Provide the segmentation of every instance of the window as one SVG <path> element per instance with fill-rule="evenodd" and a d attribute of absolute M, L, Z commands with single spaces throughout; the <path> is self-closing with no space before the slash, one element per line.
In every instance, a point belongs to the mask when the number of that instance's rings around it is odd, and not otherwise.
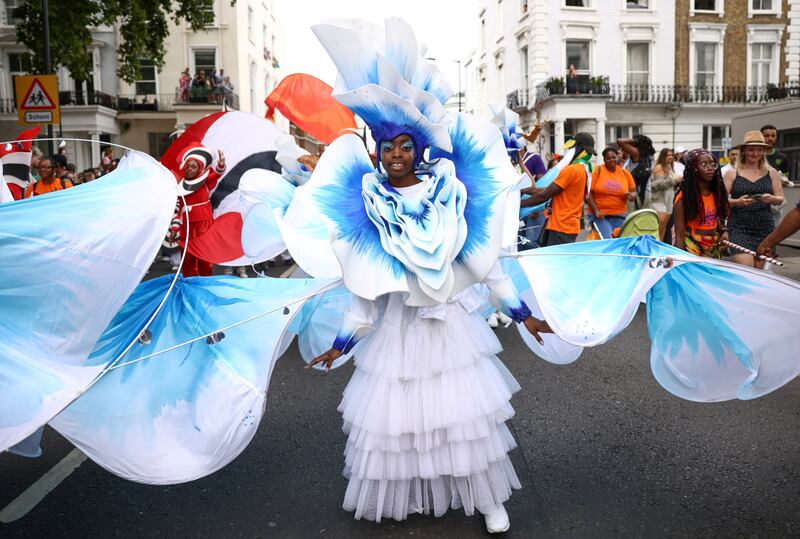
<path fill-rule="evenodd" d="M 748 16 L 752 17 L 755 15 L 774 15 L 779 16 L 781 12 L 780 1 L 778 0 L 749 0 L 748 5 Z"/>
<path fill-rule="evenodd" d="M 496 27 L 497 39 L 498 41 L 503 38 L 504 30 L 503 24 L 504 20 L 504 17 L 502 0 L 497 0 L 496 19 Z"/>
<path fill-rule="evenodd" d="M 712 87 L 715 83 L 715 74 L 717 43 L 695 43 L 695 56 L 696 62 L 695 77 L 694 84 L 698 87 Z"/>
<path fill-rule="evenodd" d="M 709 150 L 718 158 L 722 155 L 725 155 L 726 150 L 730 147 L 730 125 L 707 125 L 703 127 L 703 147 Z"/>
<path fill-rule="evenodd" d="M 15 26 L 17 21 L 13 14 L 14 10 L 20 5 L 22 0 L 5 0 L 5 17 L 4 24 L 8 26 Z"/>
<path fill-rule="evenodd" d="M 520 49 L 520 62 L 521 84 L 521 88 L 525 90 L 529 89 L 529 85 L 528 52 L 528 47 L 526 46 Z"/>
<path fill-rule="evenodd" d="M 135 94 L 140 95 L 157 94 L 156 81 L 157 71 L 154 63 L 152 59 L 141 59 L 140 62 L 139 78 L 135 83 Z"/>
<path fill-rule="evenodd" d="M 526 0 L 521 0 L 521 14 L 524 15 L 528 13 L 528 1 Z"/>
<path fill-rule="evenodd" d="M 564 7 L 581 7 L 586 8 L 590 7 L 591 0 L 564 0 Z"/>
<path fill-rule="evenodd" d="M 13 93 L 14 99 L 16 99 L 16 90 L 14 82 L 15 75 L 26 75 L 31 71 L 30 58 L 27 53 L 21 52 L 16 53 L 8 53 L 8 66 L 12 91 Z"/>
<path fill-rule="evenodd" d="M 149 154 L 159 160 L 164 154 L 171 143 L 169 132 L 164 132 L 162 133 L 148 133 L 149 147 Z"/>
<path fill-rule="evenodd" d="M 649 83 L 649 43 L 643 43 L 629 42 L 627 46 L 627 65 L 626 82 L 630 85 L 644 85 Z"/>
<path fill-rule="evenodd" d="M 717 11 L 716 0 L 692 0 L 693 4 L 694 10 L 699 11 Z"/>
<path fill-rule="evenodd" d="M 637 125 L 612 125 L 607 127 L 607 136 L 606 140 L 610 142 L 616 142 L 617 139 L 622 138 L 630 138 L 641 133 L 641 126 Z"/>
<path fill-rule="evenodd" d="M 255 43 L 254 24 L 254 12 L 252 7 L 248 7 L 247 14 L 248 37 L 251 42 Z"/>
<path fill-rule="evenodd" d="M 206 75 L 210 75 L 211 72 L 216 69 L 216 48 L 194 48 L 192 51 L 192 58 L 194 65 L 194 74 L 204 71 Z"/>
<path fill-rule="evenodd" d="M 256 112 L 256 95 L 257 73 L 257 65 L 251 61 L 249 70 L 250 88 L 250 112 Z"/>
<path fill-rule="evenodd" d="M 772 82 L 772 68 L 774 61 L 774 44 L 770 43 L 755 43 L 751 45 L 750 84 L 750 85 L 760 87 Z"/>
<path fill-rule="evenodd" d="M 626 9 L 649 9 L 649 0 L 627 0 L 626 5 Z"/>
<path fill-rule="evenodd" d="M 574 65 L 579 74 L 589 74 L 590 67 L 589 52 L 590 45 L 589 41 L 566 41 L 566 66 Z"/>

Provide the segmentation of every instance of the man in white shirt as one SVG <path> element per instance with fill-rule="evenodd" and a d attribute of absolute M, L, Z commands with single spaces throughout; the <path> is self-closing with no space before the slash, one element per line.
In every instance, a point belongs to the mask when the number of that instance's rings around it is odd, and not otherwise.
<path fill-rule="evenodd" d="M 686 148 L 682 146 L 676 146 L 673 151 L 673 167 L 675 172 L 678 177 L 683 178 L 685 166 L 682 161 L 683 158 L 686 152 Z"/>

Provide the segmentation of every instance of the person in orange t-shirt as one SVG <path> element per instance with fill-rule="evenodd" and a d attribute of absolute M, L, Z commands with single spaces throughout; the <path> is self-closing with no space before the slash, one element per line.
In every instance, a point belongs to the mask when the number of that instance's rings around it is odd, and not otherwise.
<path fill-rule="evenodd" d="M 631 173 L 617 164 L 617 153 L 614 148 L 608 147 L 603 150 L 604 164 L 593 169 L 591 186 L 587 201 L 589 208 L 589 218 L 591 225 L 598 230 L 604 240 L 612 237 L 614 229 L 621 227 L 627 212 L 627 201 L 636 199 L 636 187 Z"/>
<path fill-rule="evenodd" d="M 41 178 L 36 182 L 28 185 L 25 191 L 24 198 L 29 198 L 73 187 L 75 187 L 70 180 L 57 178 L 54 174 L 53 161 L 49 158 L 40 158 L 38 166 L 38 170 Z"/>
<path fill-rule="evenodd" d="M 673 213 L 675 229 L 675 245 L 695 255 L 720 259 L 720 245 L 722 240 L 727 240 L 728 235 L 724 223 L 728 213 L 728 196 L 715 156 L 703 148 L 693 150 L 687 154 L 683 181 L 679 191 L 675 198 Z"/>
<path fill-rule="evenodd" d="M 587 175 L 587 170 L 592 171 L 587 159 L 596 154 L 593 137 L 587 133 L 578 133 L 574 138 L 575 156 L 571 164 L 564 168 L 550 185 L 543 189 L 534 191 L 533 195 L 520 203 L 524 206 L 535 206 L 551 200 L 550 213 L 540 244 L 543 247 L 575 242 L 580 231 L 580 220 L 586 195 Z"/>

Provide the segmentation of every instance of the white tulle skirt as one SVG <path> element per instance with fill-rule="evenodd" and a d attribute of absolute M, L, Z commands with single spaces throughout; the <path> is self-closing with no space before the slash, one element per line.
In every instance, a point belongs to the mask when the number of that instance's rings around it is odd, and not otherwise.
<path fill-rule="evenodd" d="M 512 490 L 521 486 L 507 454 L 516 445 L 505 423 L 515 413 L 508 400 L 520 386 L 496 356 L 503 348 L 480 314 L 470 314 L 457 302 L 449 303 L 436 313 L 443 319 L 421 318 L 417 308 L 406 307 L 391 294 L 384 314 L 376 328 L 359 343 L 354 351 L 356 370 L 344 393 L 339 410 L 343 415 L 345 432 L 349 435 L 346 446 L 344 475 L 349 479 L 343 506 L 346 510 L 355 511 L 355 517 L 378 521 L 385 517 L 403 521 L 411 513 L 442 515 L 449 509 L 463 508 L 467 515 L 489 512 L 510 497 Z"/>

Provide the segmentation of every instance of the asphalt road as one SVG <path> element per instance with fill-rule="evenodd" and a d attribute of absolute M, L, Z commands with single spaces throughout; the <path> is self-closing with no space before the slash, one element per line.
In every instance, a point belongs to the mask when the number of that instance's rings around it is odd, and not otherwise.
<path fill-rule="evenodd" d="M 511 456 L 523 486 L 507 503 L 512 525 L 507 537 L 665 537 L 800 536 L 800 384 L 797 380 L 761 399 L 711 404 L 690 403 L 671 396 L 656 383 L 649 370 L 649 344 L 642 309 L 630 327 L 609 344 L 585 352 L 575 364 L 557 367 L 538 359 L 527 350 L 513 328 L 497 330 L 506 350 L 501 357 L 523 387 L 512 402 L 518 414 L 509 422 L 519 446 Z M 188 484 L 165 487 L 147 486 L 124 481 L 86 460 L 22 519 L 0 526 L 0 537 L 283 537 L 485 537 L 482 518 L 453 511 L 440 518 L 415 516 L 402 523 L 357 521 L 340 507 L 346 483 L 341 474 L 345 437 L 336 407 L 352 370 L 350 365 L 328 374 L 306 371 L 294 347 L 278 363 L 272 378 L 266 415 L 253 442 L 233 463 L 211 476 Z M 44 439 L 45 456 L 35 460 L 0 454 L 0 509 L 8 504 L 72 450 L 72 446 L 49 428 Z"/>

